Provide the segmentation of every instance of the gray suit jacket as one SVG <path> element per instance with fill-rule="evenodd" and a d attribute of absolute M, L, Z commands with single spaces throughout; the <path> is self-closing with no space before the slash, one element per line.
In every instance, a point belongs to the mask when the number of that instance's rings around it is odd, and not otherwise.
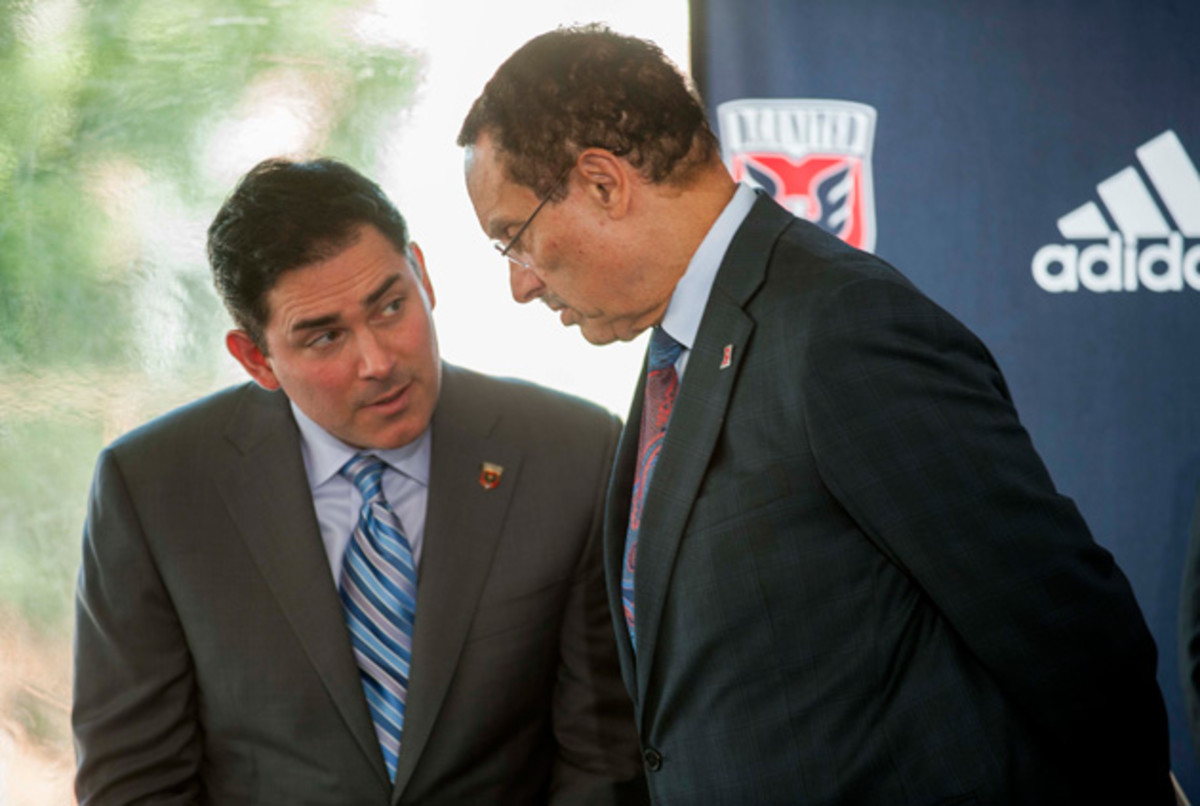
<path fill-rule="evenodd" d="M 633 696 L 652 796 L 656 805 L 955 804 L 1171 804 L 1165 711 L 1155 679 L 1155 648 L 1128 584 L 1108 553 L 1095 544 L 1072 502 L 1057 493 L 1019 421 L 998 368 L 980 341 L 882 261 L 852 249 L 761 196 L 730 245 L 707 304 L 642 514 L 635 580 L 637 655 L 632 654 L 619 605 L 620 564 L 636 453 L 637 427 L 627 427 L 618 450 L 607 513 L 606 563 L 625 680 Z M 626 423 L 641 422 L 640 389 Z"/>
<path fill-rule="evenodd" d="M 168 414 L 116 441 L 99 458 L 90 505 L 78 588 L 74 723 L 79 763 L 77 788 L 81 803 L 358 804 L 616 803 L 643 790 L 628 698 L 621 686 L 602 581 L 599 512 L 619 423 L 597 407 L 522 383 L 503 382 L 445 365 L 442 392 L 432 424 L 431 480 L 406 721 L 395 787 L 388 783 L 313 510 L 294 421 L 286 397 L 246 384 Z M 478 482 L 484 460 L 504 466 L 500 484 L 490 491 Z"/>

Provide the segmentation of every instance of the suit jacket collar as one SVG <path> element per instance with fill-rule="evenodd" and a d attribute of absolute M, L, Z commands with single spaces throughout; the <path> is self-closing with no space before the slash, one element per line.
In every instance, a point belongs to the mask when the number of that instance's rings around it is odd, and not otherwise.
<path fill-rule="evenodd" d="M 622 619 L 617 619 L 622 671 L 642 719 L 649 680 L 655 663 L 658 633 L 675 556 L 716 442 L 755 322 L 743 309 L 762 285 L 774 242 L 794 218 L 762 193 L 724 256 L 705 309 L 643 510 L 635 579 L 635 614 L 639 648 L 635 660 Z M 610 602 L 620 611 L 620 571 L 628 517 L 643 398 L 645 373 L 644 368 L 619 445 L 606 511 L 606 562 Z"/>

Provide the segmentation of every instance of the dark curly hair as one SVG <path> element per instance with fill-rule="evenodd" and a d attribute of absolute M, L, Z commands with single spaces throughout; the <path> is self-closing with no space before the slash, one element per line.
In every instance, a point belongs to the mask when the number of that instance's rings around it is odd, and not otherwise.
<path fill-rule="evenodd" d="M 718 145 L 700 100 L 681 73 L 653 42 L 616 33 L 599 23 L 578 27 L 560 28 L 529 40 L 500 66 L 466 116 L 457 141 L 460 146 L 471 146 L 486 132 L 505 155 L 505 167 L 511 180 L 544 196 L 583 149 L 601 147 L 626 159 L 652 183 L 685 183 L 692 169 L 717 158 Z"/>
<path fill-rule="evenodd" d="M 208 231 L 207 250 L 216 288 L 237 325 L 248 333 L 261 350 L 267 350 L 263 335 L 269 316 L 266 297 L 281 273 L 332 257 L 353 243 L 361 224 L 373 224 L 402 255 L 408 251 L 409 237 L 405 220 L 378 185 L 345 164 L 331 159 L 297 162 L 274 157 L 258 164 L 243 177 L 219 210 Z"/>

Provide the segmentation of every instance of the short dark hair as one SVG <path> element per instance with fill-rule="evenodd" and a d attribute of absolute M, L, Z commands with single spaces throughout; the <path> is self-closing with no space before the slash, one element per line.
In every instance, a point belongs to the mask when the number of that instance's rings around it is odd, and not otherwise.
<path fill-rule="evenodd" d="M 655 183 L 684 183 L 692 169 L 718 158 L 718 144 L 707 120 L 703 104 L 678 69 L 653 42 L 619 34 L 598 23 L 549 31 L 527 42 L 498 68 L 470 109 L 457 138 L 459 146 L 472 146 L 486 132 L 505 155 L 505 168 L 511 180 L 544 195 L 549 193 L 558 177 L 586 147 L 601 147 L 627 159 L 648 181 Z"/>
<path fill-rule="evenodd" d="M 341 162 L 326 158 L 303 162 L 274 157 L 260 162 L 245 175 L 221 207 L 208 230 L 207 251 L 217 289 L 235 322 L 265 351 L 264 331 L 270 314 L 265 300 L 281 273 L 332 257 L 353 243 L 362 224 L 374 225 L 402 255 L 409 249 L 408 231 L 404 218 L 376 183 Z"/>

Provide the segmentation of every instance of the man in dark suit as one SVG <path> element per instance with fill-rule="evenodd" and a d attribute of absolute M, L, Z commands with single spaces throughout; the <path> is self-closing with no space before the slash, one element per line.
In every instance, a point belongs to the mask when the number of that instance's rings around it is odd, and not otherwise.
<path fill-rule="evenodd" d="M 645 799 L 630 705 L 621 683 L 603 584 L 600 529 L 603 496 L 620 423 L 592 404 L 522 383 L 498 380 L 440 363 L 431 311 L 435 299 L 422 253 L 409 239 L 403 219 L 376 185 L 339 162 L 274 160 L 252 169 L 223 206 L 209 231 L 209 254 L 219 288 L 238 326 L 226 346 L 256 381 L 180 408 L 116 441 L 99 458 L 85 533 L 78 593 L 73 722 L 78 752 L 77 793 L 82 804 L 618 804 Z"/>
<path fill-rule="evenodd" d="M 655 45 L 591 26 L 542 34 L 523 46 L 499 68 L 469 112 L 458 139 L 466 151 L 467 186 L 480 224 L 509 262 L 513 295 L 520 303 L 540 298 L 595 344 L 630 338 L 653 327 L 645 373 L 618 449 L 606 518 L 606 567 L 624 679 L 633 697 L 651 796 L 656 804 L 959 804 L 1171 803 L 1165 713 L 1155 678 L 1156 651 L 1129 586 L 1109 553 L 1094 543 L 1073 503 L 1057 493 L 1017 417 L 1000 371 L 980 340 L 882 261 L 848 246 L 729 178 L 699 101 Z"/>

